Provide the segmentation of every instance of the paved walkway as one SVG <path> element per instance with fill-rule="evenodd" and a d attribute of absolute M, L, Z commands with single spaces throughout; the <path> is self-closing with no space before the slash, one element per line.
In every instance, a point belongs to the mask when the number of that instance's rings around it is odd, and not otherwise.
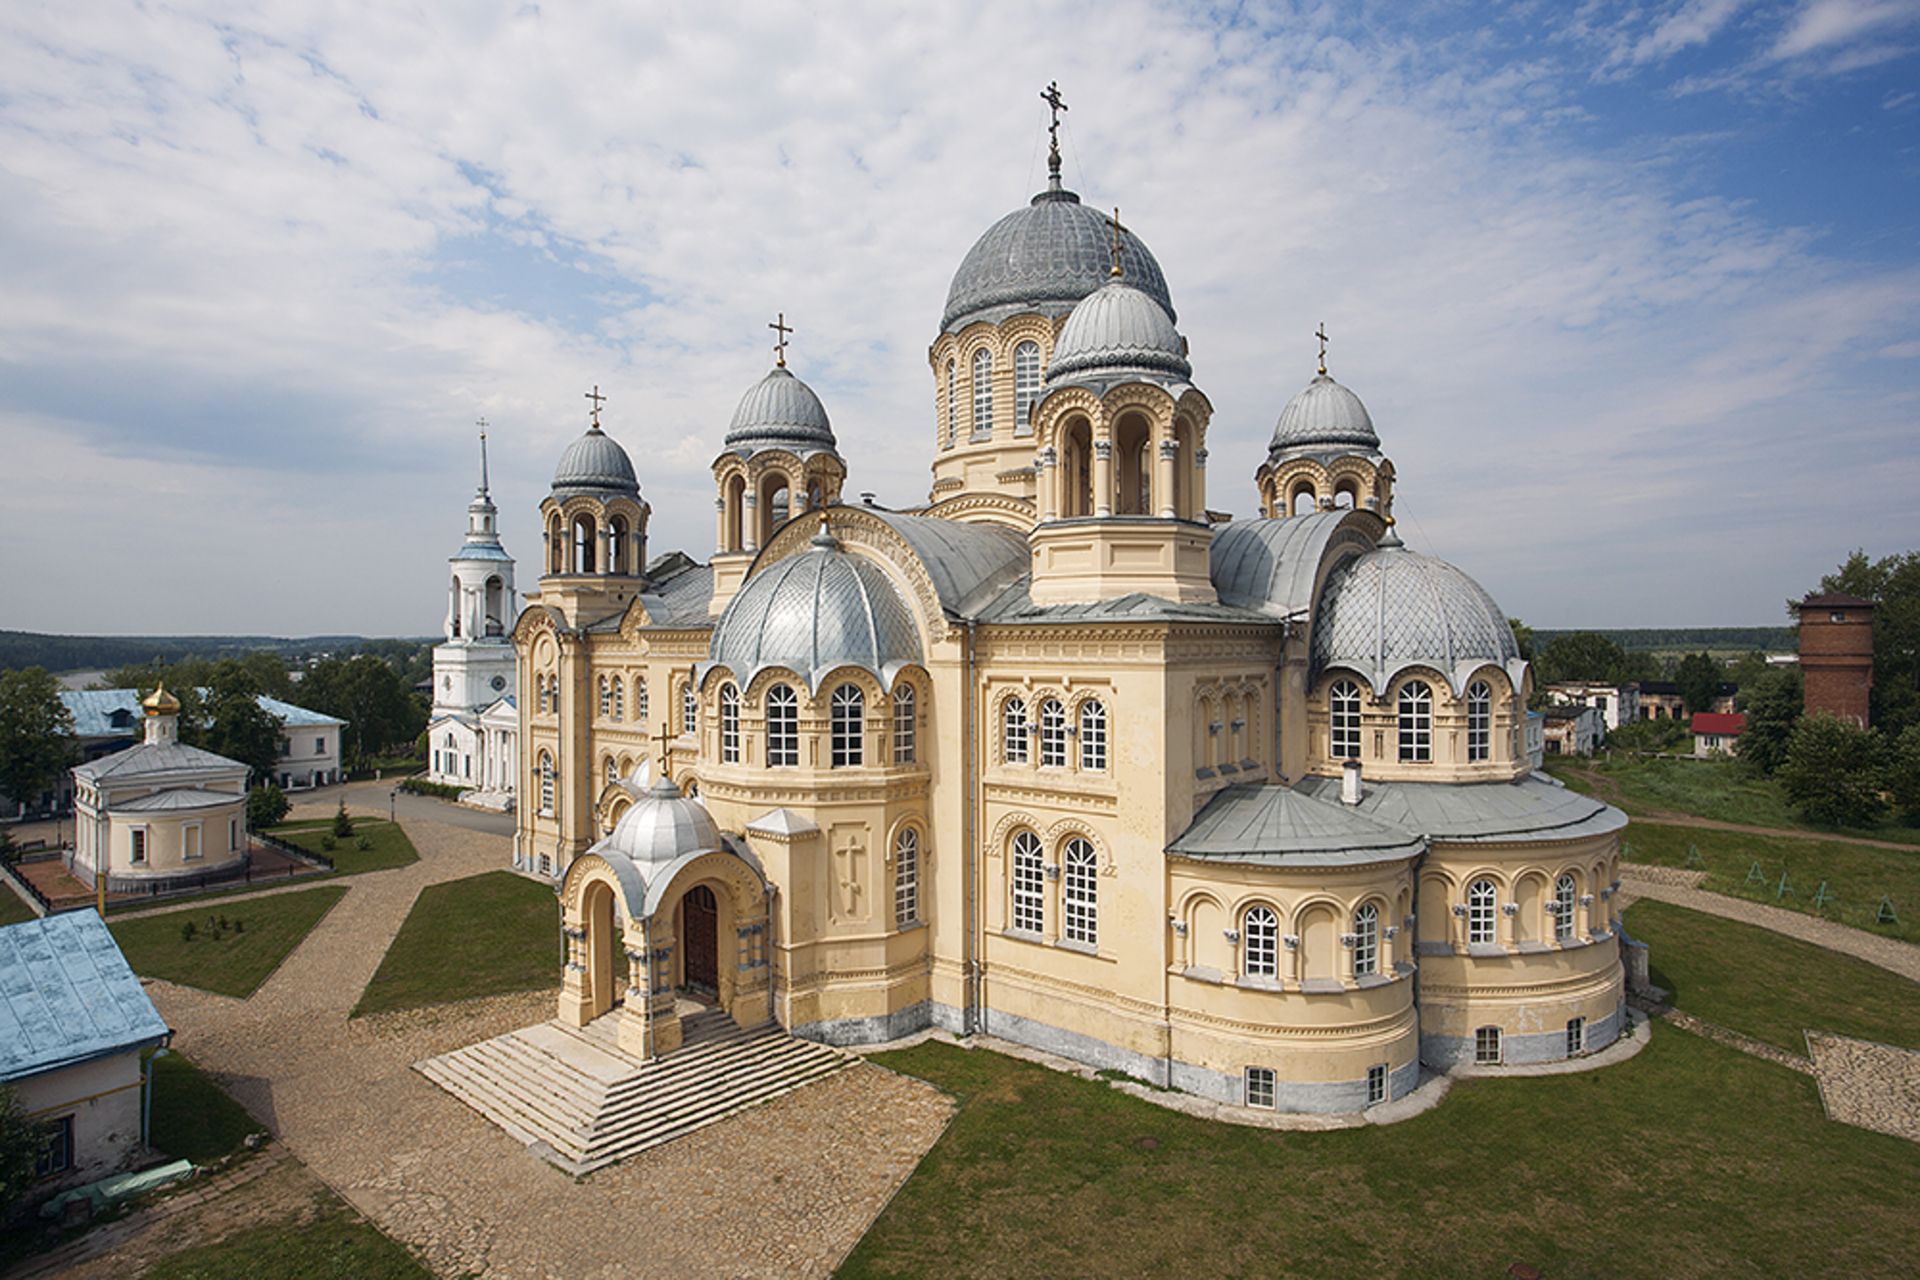
<path fill-rule="evenodd" d="M 1623 893 L 1628 899 L 1647 898 L 1750 924 L 1863 960 L 1914 981 L 1920 981 L 1920 946 L 1796 912 L 1663 881 L 1640 873 L 1636 865 L 1622 864 Z"/>
<path fill-rule="evenodd" d="M 185 1054 L 208 1070 L 306 1166 L 442 1275 L 610 1277 L 632 1275 L 824 1275 L 830 1273 L 945 1128 L 953 1103 L 927 1084 L 865 1064 L 578 1181 L 558 1172 L 415 1072 L 412 1063 L 552 1015 L 553 992 L 527 993 L 361 1019 L 347 1017 L 421 888 L 507 865 L 506 838 L 401 814 L 422 859 L 415 865 L 334 880 L 347 894 L 251 998 L 241 1001 L 156 981 L 149 988 Z M 349 807 L 385 817 L 387 797 L 349 789 Z"/>

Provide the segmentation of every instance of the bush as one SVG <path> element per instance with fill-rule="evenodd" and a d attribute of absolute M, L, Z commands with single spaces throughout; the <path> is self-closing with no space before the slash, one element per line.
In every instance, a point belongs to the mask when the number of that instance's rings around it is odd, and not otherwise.
<path fill-rule="evenodd" d="M 1920 723 L 1906 728 L 1894 742 L 1890 755 L 1887 772 L 1887 785 L 1894 804 L 1908 823 L 1920 825 Z"/>
<path fill-rule="evenodd" d="M 336 837 L 344 839 L 351 837 L 354 833 L 353 823 L 345 808 L 344 799 L 342 797 L 332 823 L 332 834 Z"/>
<path fill-rule="evenodd" d="M 196 925 L 191 921 L 187 921 L 182 924 L 180 928 L 180 935 L 183 942 L 191 942 L 196 935 L 197 931 Z"/>
<path fill-rule="evenodd" d="M 291 806 L 284 792 L 275 784 L 269 782 L 253 789 L 249 794 L 247 802 L 247 823 L 250 830 L 261 830 L 275 825 L 285 818 Z"/>
<path fill-rule="evenodd" d="M 1605 746 L 1611 750 L 1655 752 L 1671 752 L 1684 747 L 1689 734 L 1686 721 L 1676 718 L 1659 718 L 1631 722 L 1607 733 Z"/>
<path fill-rule="evenodd" d="M 1789 737 L 1785 764 L 1777 771 L 1789 802 L 1810 822 L 1830 826 L 1872 827 L 1886 811 L 1881 739 L 1877 733 L 1824 713 L 1802 718 Z"/>
<path fill-rule="evenodd" d="M 46 1142 L 46 1136 L 41 1124 L 28 1116 L 16 1093 L 11 1087 L 0 1085 L 0 1218 L 4 1216 L 27 1192 L 35 1180 L 37 1159 Z"/>
<path fill-rule="evenodd" d="M 360 851 L 365 852 L 372 850 L 372 843 L 371 838 L 365 835 L 361 835 L 356 842 L 356 848 Z"/>
<path fill-rule="evenodd" d="M 435 783 L 416 778 L 408 778 L 398 783 L 398 789 L 411 794 L 426 795 L 444 799 L 457 800 L 464 789 L 453 785 Z"/>
<path fill-rule="evenodd" d="M 337 843 L 334 836 L 329 834 L 321 836 L 321 844 L 323 851 L 331 853 L 337 848 Z"/>

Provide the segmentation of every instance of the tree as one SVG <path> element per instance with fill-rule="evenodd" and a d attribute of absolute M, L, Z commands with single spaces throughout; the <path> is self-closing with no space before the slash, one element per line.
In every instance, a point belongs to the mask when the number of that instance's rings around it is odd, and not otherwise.
<path fill-rule="evenodd" d="M 1911 724 L 1920 722 L 1920 551 L 1890 555 L 1871 561 L 1863 550 L 1857 550 L 1835 572 L 1822 578 L 1821 589 L 1855 595 L 1875 602 L 1873 684 L 1870 715 L 1874 724 L 1895 735 Z"/>
<path fill-rule="evenodd" d="M 1684 656 L 1677 665 L 1674 680 L 1689 712 L 1694 713 L 1712 710 L 1724 677 L 1722 665 L 1709 654 L 1701 652 Z"/>
<path fill-rule="evenodd" d="M 29 1118 L 13 1087 L 0 1085 L 0 1219 L 25 1196 L 35 1179 L 38 1160 L 46 1145 L 47 1135 L 42 1125 Z"/>
<path fill-rule="evenodd" d="M 207 675 L 195 735 L 195 745 L 249 765 L 252 778 L 270 776 L 279 759 L 284 722 L 259 705 L 262 692 L 256 674 L 247 664 L 229 659 L 216 663 Z"/>
<path fill-rule="evenodd" d="M 361 655 L 348 659 L 324 659 L 312 666 L 301 686 L 302 705 L 347 721 L 346 740 L 349 757 L 356 760 L 397 746 L 404 748 L 426 725 L 426 712 L 391 666 L 376 657 Z"/>
<path fill-rule="evenodd" d="M 1907 726 L 1893 743 L 1887 766 L 1887 786 L 1894 805 L 1907 823 L 1920 825 L 1920 724 Z"/>
<path fill-rule="evenodd" d="M 41 667 L 0 673 L 0 793 L 22 804 L 32 804 L 53 785 L 75 758 L 72 716 L 62 700 L 58 681 Z"/>
<path fill-rule="evenodd" d="M 1771 669 L 1759 680 L 1741 687 L 1736 704 L 1748 717 L 1739 742 L 1738 759 L 1761 774 L 1772 775 L 1786 762 L 1789 739 L 1801 716 L 1803 705 L 1803 679 L 1798 666 Z"/>
<path fill-rule="evenodd" d="M 250 830 L 258 831 L 275 825 L 283 819 L 290 810 L 290 803 L 282 790 L 275 784 L 268 782 L 249 792 L 247 802 L 247 823 Z"/>
<path fill-rule="evenodd" d="M 1576 632 L 1556 636 L 1541 648 L 1536 663 L 1536 680 L 1539 685 L 1565 680 L 1581 680 L 1613 683 L 1624 679 L 1630 664 L 1626 652 L 1610 639 L 1593 632 Z"/>
<path fill-rule="evenodd" d="M 1536 647 L 1533 629 L 1518 618 L 1509 618 L 1508 622 L 1513 633 L 1521 658 L 1530 662 L 1535 658 Z"/>
<path fill-rule="evenodd" d="M 1870 826 L 1884 816 L 1886 807 L 1881 739 L 1877 732 L 1824 713 L 1802 718 L 1789 737 L 1786 763 L 1778 770 L 1788 801 L 1809 821 L 1828 826 Z"/>

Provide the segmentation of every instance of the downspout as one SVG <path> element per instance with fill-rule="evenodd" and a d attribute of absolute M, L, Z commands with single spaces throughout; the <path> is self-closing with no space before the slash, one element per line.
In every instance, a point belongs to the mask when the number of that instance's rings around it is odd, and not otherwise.
<path fill-rule="evenodd" d="M 983 987 L 980 957 L 984 946 L 978 932 L 983 925 L 979 908 L 979 879 L 982 860 L 975 841 L 978 780 L 978 756 L 981 746 L 974 731 L 977 675 L 977 624 L 970 618 L 966 623 L 965 696 L 963 700 L 963 801 L 962 842 L 964 865 L 963 908 L 964 930 L 962 1035 L 970 1036 L 985 1029 L 981 1007 Z"/>

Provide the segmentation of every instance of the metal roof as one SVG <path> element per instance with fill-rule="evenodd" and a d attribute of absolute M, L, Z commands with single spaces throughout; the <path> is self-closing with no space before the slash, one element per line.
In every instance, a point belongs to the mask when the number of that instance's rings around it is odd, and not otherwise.
<path fill-rule="evenodd" d="M 116 813 L 141 813 L 186 811 L 245 803 L 245 793 L 211 791 L 197 788 L 177 788 L 151 793 L 133 800 L 111 804 L 110 811 Z"/>
<path fill-rule="evenodd" d="M 1368 680 L 1376 694 L 1383 694 L 1398 673 L 1412 666 L 1430 667 L 1446 677 L 1457 695 L 1472 672 L 1488 664 L 1503 667 L 1517 687 L 1525 667 L 1505 614 L 1482 587 L 1459 569 L 1439 559 L 1411 552 L 1391 534 L 1374 549 L 1335 569 L 1327 578 L 1313 624 L 1313 664 L 1315 673 L 1339 666 Z"/>
<path fill-rule="evenodd" d="M 1265 613 L 1224 604 L 1178 602 L 1139 592 L 1104 600 L 1041 606 L 1034 605 L 1030 596 L 1030 576 L 1023 576 L 978 613 L 978 621 L 997 624 L 1072 624 L 1090 621 L 1185 623 L 1189 622 L 1277 624 L 1279 620 Z"/>
<path fill-rule="evenodd" d="M 709 565 L 696 565 L 652 584 L 651 591 L 643 591 L 639 597 L 653 626 L 677 629 L 710 627 L 712 623 L 710 608 L 713 592 L 713 571 Z"/>
<path fill-rule="evenodd" d="M 1192 375 L 1185 344 L 1166 310 L 1156 300 L 1124 278 L 1114 278 L 1077 304 L 1062 329 L 1046 371 L 1049 387 L 1089 374 L 1135 371 L 1161 379 L 1170 377 L 1183 382 Z"/>
<path fill-rule="evenodd" d="M 63 690 L 59 696 L 72 717 L 76 736 L 83 739 L 131 735 L 138 734 L 143 715 L 138 691 L 131 689 L 106 690 Z M 131 718 L 117 727 L 112 721 L 115 711 Z"/>
<path fill-rule="evenodd" d="M 1209 550 L 1211 579 L 1221 602 L 1285 618 L 1304 617 L 1312 607 L 1322 564 L 1344 526 L 1356 551 L 1369 550 L 1373 542 L 1350 511 L 1333 511 L 1282 518 L 1262 518 L 1233 522 L 1217 530 Z"/>
<path fill-rule="evenodd" d="M 991 602 L 1004 588 L 1027 572 L 1032 558 L 1026 539 L 1019 532 L 998 524 L 965 522 L 934 517 L 905 515 L 864 506 L 858 510 L 884 523 L 907 543 L 928 573 L 944 611 L 955 617 L 970 617 Z"/>
<path fill-rule="evenodd" d="M 217 776 L 244 775 L 249 768 L 244 764 L 199 748 L 176 742 L 160 744 L 141 742 L 123 751 L 118 751 L 74 767 L 74 777 L 86 780 L 112 778 L 128 780 L 145 775 L 176 775 L 197 773 Z"/>
<path fill-rule="evenodd" d="M 1216 792 L 1185 832 L 1166 848 L 1169 853 L 1190 858 L 1261 865 L 1326 866 L 1353 865 L 1417 856 L 1427 846 L 1418 836 L 1380 822 L 1339 801 L 1337 794 L 1325 800 L 1287 786 L 1240 784 Z"/>
<path fill-rule="evenodd" d="M 1336 444 L 1378 450 L 1380 443 L 1369 413 L 1356 394 L 1322 372 L 1286 404 L 1277 421 L 1270 443 L 1270 453 L 1316 445 Z"/>
<path fill-rule="evenodd" d="M 1455 783 L 1365 782 L 1360 812 L 1380 823 L 1435 840 L 1457 843 L 1562 840 L 1617 831 L 1627 825 L 1626 815 L 1602 802 L 1572 790 L 1543 775 L 1533 774 L 1511 782 Z M 1339 803 L 1340 779 L 1309 777 L 1299 784 L 1300 791 L 1330 803 Z"/>
<path fill-rule="evenodd" d="M 293 728 L 308 727 L 345 726 L 346 721 L 260 694 L 257 700 L 262 709 L 281 720 L 284 726 Z"/>
<path fill-rule="evenodd" d="M 837 444 L 824 406 L 812 389 L 783 366 L 777 366 L 745 393 L 734 414 L 724 440 L 725 448 L 747 453 L 766 448 L 784 448 L 800 453 L 836 450 Z"/>
<path fill-rule="evenodd" d="M 557 465 L 552 484 L 552 495 L 561 498 L 582 494 L 639 496 L 639 486 L 630 458 L 624 449 L 595 425 L 568 446 Z"/>
<path fill-rule="evenodd" d="M 112 1054 L 134 1050 L 162 1042 L 171 1034 L 99 916 L 90 908 L 0 928 L 0 1084 Z"/>

